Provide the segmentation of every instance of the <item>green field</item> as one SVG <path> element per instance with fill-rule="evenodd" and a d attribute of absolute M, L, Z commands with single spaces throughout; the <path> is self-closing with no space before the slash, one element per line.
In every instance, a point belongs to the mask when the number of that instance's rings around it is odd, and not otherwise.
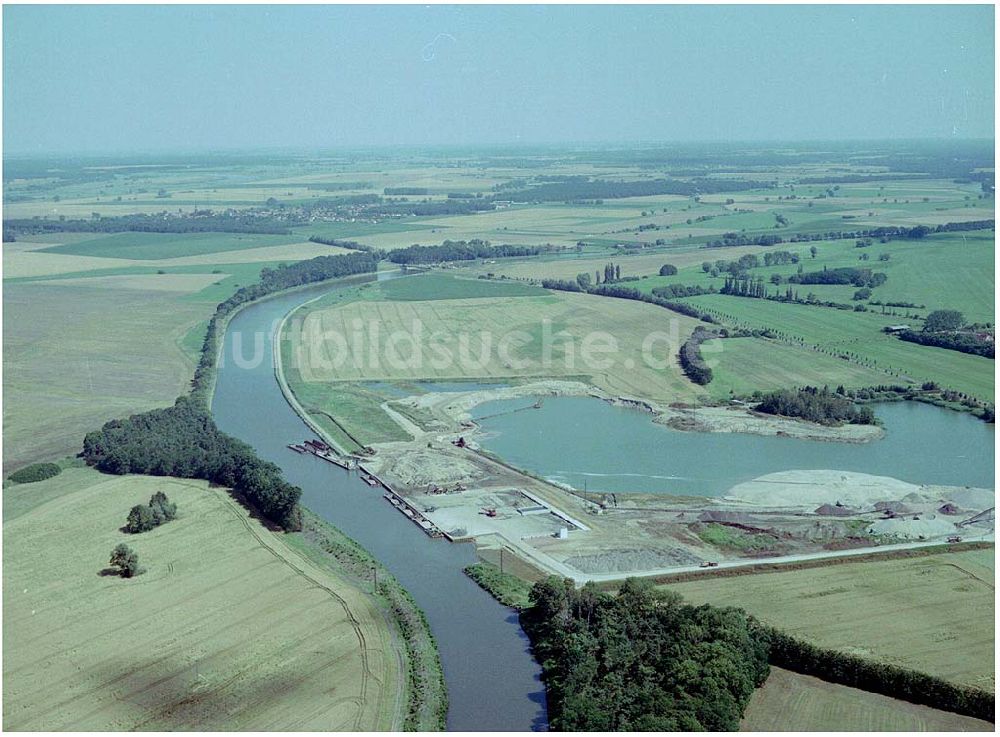
<path fill-rule="evenodd" d="M 883 560 L 724 578 L 714 577 L 666 586 L 693 603 L 739 606 L 766 623 L 822 646 L 925 672 L 955 682 L 989 690 L 994 689 L 994 552 L 993 548 L 902 559 Z"/>
<path fill-rule="evenodd" d="M 919 732 L 995 731 L 992 723 L 899 700 L 772 667 L 770 676 L 764 686 L 754 692 L 746 709 L 740 731 L 755 732 Z"/>
<path fill-rule="evenodd" d="M 283 245 L 305 240 L 292 235 L 276 235 L 213 233 L 190 233 L 180 234 L 143 232 L 139 233 L 130 232 L 106 235 L 41 249 L 47 253 L 122 259 L 155 260 L 193 256 L 213 253 Z"/>
<path fill-rule="evenodd" d="M 867 387 L 887 382 L 893 378 L 885 373 L 803 347 L 761 338 L 729 338 L 706 341 L 702 346 L 702 356 L 713 372 L 713 379 L 707 387 L 713 397 L 724 399 L 731 395 L 746 396 L 757 390 L 766 391 L 799 386 L 823 386 L 853 388 Z"/>

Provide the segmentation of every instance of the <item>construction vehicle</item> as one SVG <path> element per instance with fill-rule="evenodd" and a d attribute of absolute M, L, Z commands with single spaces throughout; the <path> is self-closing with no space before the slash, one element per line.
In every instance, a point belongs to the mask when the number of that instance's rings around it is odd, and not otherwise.
<path fill-rule="evenodd" d="M 961 536 L 957 535 L 952 535 L 947 538 L 947 542 L 950 543 L 958 543 L 962 541 L 962 540 Z"/>
<path fill-rule="evenodd" d="M 714 561 L 703 561 L 700 565 L 701 568 L 718 567 L 718 562 Z"/>
<path fill-rule="evenodd" d="M 482 508 L 480 513 L 490 518 L 497 518 L 497 512 L 496 508 Z"/>

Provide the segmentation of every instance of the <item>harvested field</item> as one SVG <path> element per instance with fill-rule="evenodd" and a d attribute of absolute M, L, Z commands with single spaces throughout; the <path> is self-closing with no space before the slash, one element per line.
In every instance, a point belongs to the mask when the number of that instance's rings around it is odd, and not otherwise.
<path fill-rule="evenodd" d="M 178 298 L 177 293 L 43 284 L 6 284 L 4 291 L 4 468 L 7 473 L 28 462 L 58 458 L 78 452 L 85 433 L 114 418 L 170 404 L 186 387 L 195 366 L 179 345 L 186 332 L 204 318 L 205 306 Z"/>
<path fill-rule="evenodd" d="M 399 730 L 405 683 L 392 633 L 368 597 L 327 570 L 310 563 L 253 520 L 223 491 L 201 482 L 134 476 L 110 477 L 77 468 L 78 487 L 4 523 L 3 729 L 8 730 Z M 144 501 L 161 489 L 178 505 L 178 519 L 139 536 L 118 532 L 130 506 Z M 112 546 L 125 541 L 138 553 L 145 573 L 131 580 L 102 574 Z M 47 481 L 32 486 L 43 493 Z"/>
<path fill-rule="evenodd" d="M 636 302 L 584 295 L 562 293 L 543 296 L 417 301 L 361 301 L 310 311 L 302 322 L 301 336 L 293 336 L 294 362 L 304 381 L 457 379 L 461 378 L 508 379 L 543 377 L 589 377 L 593 384 L 611 393 L 667 400 L 695 397 L 701 392 L 683 376 L 675 358 L 678 348 L 694 328 L 696 321 L 656 306 Z M 652 334 L 658 335 L 644 356 L 643 341 Z"/>
<path fill-rule="evenodd" d="M 922 671 L 954 682 L 991 690 L 994 686 L 994 549 L 909 558 L 844 564 L 826 567 L 726 578 L 713 578 L 668 585 L 691 602 L 739 606 L 767 623 L 822 646 Z"/>
<path fill-rule="evenodd" d="M 740 731 L 765 732 L 801 732 L 824 731 L 849 732 L 910 731 L 954 732 L 959 731 L 994 731 L 994 725 L 988 722 L 899 700 L 772 667 L 770 676 L 762 688 L 755 691 L 746 709 Z"/>

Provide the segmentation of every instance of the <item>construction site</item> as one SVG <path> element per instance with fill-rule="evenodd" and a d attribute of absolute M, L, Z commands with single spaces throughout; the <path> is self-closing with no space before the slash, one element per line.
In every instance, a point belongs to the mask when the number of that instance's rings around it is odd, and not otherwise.
<path fill-rule="evenodd" d="M 432 392 L 389 400 L 382 407 L 413 436 L 413 440 L 378 444 L 358 457 L 342 456 L 339 465 L 356 470 L 369 485 L 380 489 L 387 500 L 431 536 L 457 541 L 475 541 L 484 559 L 496 561 L 500 550 L 510 568 L 531 579 L 550 572 L 582 582 L 611 580 L 634 575 L 661 575 L 705 568 L 740 566 L 763 560 L 792 561 L 937 544 L 992 540 L 994 525 L 994 493 L 991 489 L 911 484 L 888 477 L 834 470 L 797 470 L 770 474 L 736 485 L 720 497 L 670 496 L 662 494 L 605 492 L 573 489 L 524 472 L 479 447 L 482 430 L 469 411 L 486 399 L 514 397 L 533 400 L 520 410 L 537 407 L 545 396 L 581 391 L 582 384 L 548 381 L 482 392 Z M 336 453 L 326 442 L 303 446 L 323 458 Z"/>

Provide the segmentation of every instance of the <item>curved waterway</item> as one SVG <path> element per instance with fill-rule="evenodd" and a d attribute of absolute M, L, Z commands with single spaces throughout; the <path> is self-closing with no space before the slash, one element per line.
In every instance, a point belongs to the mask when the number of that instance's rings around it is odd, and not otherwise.
<path fill-rule="evenodd" d="M 279 465 L 287 479 L 303 489 L 302 504 L 349 535 L 379 559 L 407 589 L 425 613 L 439 647 L 449 698 L 448 729 L 455 731 L 523 731 L 547 728 L 544 688 L 516 614 L 493 599 L 464 575 L 462 568 L 476 561 L 473 545 L 434 540 L 383 500 L 381 493 L 364 484 L 355 473 L 349 473 L 315 457 L 294 453 L 285 446 L 314 436 L 286 402 L 275 379 L 272 352 L 273 335 L 279 321 L 296 306 L 339 287 L 324 285 L 255 303 L 238 313 L 228 326 L 211 409 L 220 429 L 252 445 L 261 457 Z"/>
<path fill-rule="evenodd" d="M 487 434 L 477 442 L 508 462 L 556 482 L 591 491 L 665 493 L 680 495 L 721 496 L 736 484 L 777 471 L 817 469 L 843 470 L 897 478 L 910 483 L 994 488 L 994 426 L 968 415 L 917 402 L 899 402 L 876 405 L 876 412 L 886 431 L 884 438 L 862 444 L 812 441 L 794 438 L 735 433 L 682 432 L 652 422 L 650 414 L 587 397 L 546 397 L 541 408 L 512 412 L 531 403 L 526 399 L 502 400 L 479 405 L 472 411 Z"/>

